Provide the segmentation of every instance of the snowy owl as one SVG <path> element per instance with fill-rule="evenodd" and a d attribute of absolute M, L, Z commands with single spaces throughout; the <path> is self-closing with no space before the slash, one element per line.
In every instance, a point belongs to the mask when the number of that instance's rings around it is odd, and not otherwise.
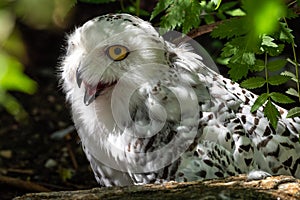
<path fill-rule="evenodd" d="M 177 45 L 167 41 L 148 22 L 127 14 L 108 14 L 89 21 L 69 35 L 67 51 L 62 61 L 60 70 L 63 88 L 66 94 L 66 99 L 71 105 L 73 119 L 84 150 L 99 184 L 106 186 L 154 183 L 161 183 L 169 181 L 190 181 L 230 176 L 257 171 L 273 175 L 281 174 L 290 175 L 300 178 L 300 146 L 299 142 L 300 118 L 286 119 L 287 111 L 279 107 L 281 115 L 276 130 L 271 125 L 263 113 L 263 107 L 252 114 L 250 110 L 257 96 L 217 73 L 204 63 L 203 56 L 195 53 L 190 45 L 184 43 Z"/>

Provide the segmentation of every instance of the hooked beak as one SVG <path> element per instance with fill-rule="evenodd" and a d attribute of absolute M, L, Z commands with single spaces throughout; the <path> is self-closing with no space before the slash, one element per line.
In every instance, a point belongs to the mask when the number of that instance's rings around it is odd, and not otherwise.
<path fill-rule="evenodd" d="M 89 85 L 91 84 L 86 84 L 83 80 L 81 76 L 82 73 L 80 72 L 79 67 L 76 71 L 76 81 L 79 88 L 81 87 L 83 81 L 83 83 L 85 88 L 83 89 L 85 89 L 84 98 L 84 104 L 87 106 L 95 100 L 97 91 L 97 85 L 95 86 Z"/>
<path fill-rule="evenodd" d="M 85 91 L 84 94 L 84 98 L 83 100 L 85 105 L 87 106 L 93 102 L 96 98 L 97 96 L 101 95 L 101 91 L 102 92 L 107 88 L 117 83 L 117 81 L 110 83 L 104 83 L 100 81 L 97 85 L 92 85 L 85 82 L 82 78 L 82 72 L 77 67 L 76 74 L 76 81 L 79 88 L 80 88 L 83 83 Z"/>

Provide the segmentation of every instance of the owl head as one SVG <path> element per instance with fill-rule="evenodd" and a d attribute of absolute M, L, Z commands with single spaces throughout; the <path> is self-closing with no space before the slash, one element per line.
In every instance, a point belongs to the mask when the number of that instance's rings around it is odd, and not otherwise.
<path fill-rule="evenodd" d="M 132 71 L 137 73 L 136 67 L 149 63 L 155 63 L 165 65 L 168 61 L 168 50 L 163 38 L 159 34 L 149 23 L 138 18 L 127 14 L 110 14 L 101 16 L 87 22 L 81 27 L 77 29 L 69 36 L 68 43 L 67 53 L 62 65 L 62 77 L 65 83 L 64 85 L 65 89 L 70 96 L 74 87 L 83 87 L 84 91 L 83 102 L 88 106 L 95 98 L 105 92 L 109 88 L 114 86 L 126 72 Z M 142 80 L 148 77 L 140 77 L 146 74 L 156 74 L 148 68 L 143 70 L 148 70 L 135 75 L 132 72 L 131 84 L 139 84 L 138 79 Z"/>

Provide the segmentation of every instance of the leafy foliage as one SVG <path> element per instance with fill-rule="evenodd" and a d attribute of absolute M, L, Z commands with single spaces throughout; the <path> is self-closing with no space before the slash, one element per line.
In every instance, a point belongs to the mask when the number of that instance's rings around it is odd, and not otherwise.
<path fill-rule="evenodd" d="M 151 15 L 150 21 L 151 20 L 158 16 L 161 12 L 165 14 L 161 17 L 160 26 L 167 30 L 172 30 L 176 29 L 180 30 L 184 33 L 188 33 L 192 29 L 198 27 L 201 22 L 205 22 L 206 24 L 210 24 L 216 21 L 216 17 L 220 19 L 226 19 L 226 15 L 235 16 L 241 16 L 245 14 L 241 9 L 232 9 L 238 2 L 230 2 L 221 4 L 222 0 L 212 0 L 208 1 L 204 0 L 159 0 Z"/>
<path fill-rule="evenodd" d="M 2 25 L 0 28 L 0 106 L 6 109 L 8 113 L 14 116 L 17 121 L 23 121 L 28 117 L 26 112 L 16 98 L 9 93 L 9 91 L 15 91 L 33 94 L 37 88 L 37 84 L 31 79 L 23 73 L 23 66 L 19 59 L 25 55 L 25 49 L 21 37 L 16 33 L 15 28 L 15 15 L 20 14 L 16 10 L 14 14 L 11 10 L 12 10 L 11 5 L 9 1 L 2 1 L 0 4 L 0 24 Z M 19 4 L 15 4 L 17 10 Z M 23 2 L 17 2 L 21 4 L 25 2 Z"/>
<path fill-rule="evenodd" d="M 27 116 L 26 112 L 14 97 L 6 91 L 11 90 L 23 92 L 30 94 L 34 93 L 36 89 L 36 83 L 28 77 L 22 72 L 23 68 L 22 64 L 12 57 L 8 55 L 4 54 L 0 52 L 0 67 L 1 65 L 0 72 L 0 104 L 11 114 L 15 116 L 17 120 L 24 120 Z"/>
<path fill-rule="evenodd" d="M 246 16 L 225 21 L 212 32 L 211 36 L 229 40 L 226 44 L 221 55 L 223 59 L 228 60 L 227 65 L 230 69 L 229 74 L 232 79 L 236 81 L 248 76 L 248 72 L 264 72 L 265 77 L 251 77 L 241 82 L 241 86 L 249 89 L 260 88 L 266 86 L 267 92 L 258 97 L 251 110 L 256 111 L 259 107 L 264 105 L 264 112 L 274 127 L 276 127 L 278 119 L 281 116 L 272 102 L 284 104 L 294 102 L 294 100 L 284 94 L 269 91 L 269 86 L 278 86 L 284 84 L 290 80 L 294 81 L 297 85 L 298 91 L 292 88 L 288 89 L 287 94 L 295 96 L 300 100 L 298 69 L 296 55 L 294 49 L 294 62 L 290 59 L 279 59 L 277 58 L 283 51 L 286 44 L 291 44 L 295 48 L 293 32 L 288 27 L 285 17 L 288 17 L 286 13 L 293 13 L 280 1 L 267 1 L 245 0 L 242 6 L 247 14 Z M 286 71 L 278 74 L 286 65 L 288 61 L 294 65 L 296 70 L 296 74 Z M 288 114 L 289 117 L 294 116 L 300 116 L 297 107 L 292 112 Z M 256 59 L 264 54 L 264 60 Z M 277 72 L 277 74 L 270 76 L 270 72 Z M 268 57 L 274 57 L 270 62 Z M 257 9 L 258 2 L 260 6 Z"/>
<path fill-rule="evenodd" d="M 200 22 L 200 14 L 203 9 L 198 0 L 160 0 L 157 5 L 154 9 L 152 13 L 151 18 L 152 19 L 155 17 L 160 13 L 165 10 L 166 14 L 161 18 L 161 24 L 160 24 L 162 28 L 170 29 L 174 29 L 178 27 L 182 27 L 183 32 L 186 33 L 191 30 L 191 29 L 199 26 Z"/>
<path fill-rule="evenodd" d="M 237 81 L 242 81 L 240 86 L 250 89 L 266 87 L 266 92 L 260 95 L 255 102 L 251 110 L 252 112 L 258 109 L 263 105 L 265 114 L 270 121 L 271 125 L 276 128 L 280 115 L 277 108 L 272 102 L 283 104 L 295 102 L 289 95 L 296 97 L 300 103 L 299 74 L 298 70 L 299 66 L 297 61 L 294 38 L 292 31 L 288 26 L 286 19 L 298 17 L 282 0 L 256 0 L 232 1 L 224 3 L 220 0 L 212 0 L 208 1 L 200 0 L 159 0 L 151 15 L 151 19 L 156 17 L 161 13 L 165 13 L 161 18 L 160 25 L 167 29 L 174 29 L 181 30 L 185 33 L 189 32 L 191 29 L 196 28 L 202 23 L 213 23 L 219 18 L 222 23 L 215 28 L 211 34 L 212 37 L 221 39 L 226 41 L 221 54 L 221 60 L 229 69 L 229 75 L 232 80 Z M 280 86 L 288 81 L 293 81 L 296 85 L 297 89 L 289 88 L 285 94 L 270 91 L 270 86 Z M 286 45 L 291 45 L 293 49 L 293 58 L 282 59 L 282 55 Z M 288 115 L 288 117 L 300 116 L 300 107 L 292 109 Z M 296 73 L 282 70 L 288 64 L 292 64 L 295 68 Z M 260 76 L 248 77 L 249 72 L 254 73 L 263 73 L 264 77 Z M 228 18 L 228 16 L 233 16 L 233 18 Z"/>

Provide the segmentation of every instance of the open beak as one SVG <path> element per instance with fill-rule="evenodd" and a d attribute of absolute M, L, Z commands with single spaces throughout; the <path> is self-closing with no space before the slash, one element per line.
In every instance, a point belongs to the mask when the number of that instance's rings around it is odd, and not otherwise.
<path fill-rule="evenodd" d="M 80 88 L 83 83 L 85 91 L 84 94 L 84 98 L 83 100 L 85 105 L 87 106 L 93 102 L 96 98 L 97 96 L 101 95 L 101 91 L 102 92 L 107 88 L 111 86 L 116 84 L 116 81 L 111 83 L 104 83 L 100 81 L 97 85 L 92 85 L 85 82 L 82 78 L 82 73 L 78 68 L 76 71 L 76 81 L 79 88 Z"/>
<path fill-rule="evenodd" d="M 90 104 L 95 100 L 97 91 L 97 85 L 93 86 L 84 82 L 81 76 L 81 71 L 80 73 L 79 67 L 76 71 L 76 81 L 79 88 L 81 87 L 82 83 L 83 83 L 85 91 L 84 96 L 84 103 L 87 107 Z"/>

